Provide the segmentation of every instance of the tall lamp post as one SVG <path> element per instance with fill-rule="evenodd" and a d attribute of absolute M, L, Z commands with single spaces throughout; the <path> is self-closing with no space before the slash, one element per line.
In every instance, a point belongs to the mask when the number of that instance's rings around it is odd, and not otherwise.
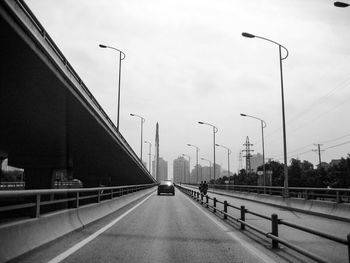
<path fill-rule="evenodd" d="M 263 177 L 264 189 L 264 193 L 266 193 L 266 179 L 265 162 L 265 158 L 264 141 L 264 127 L 265 129 L 267 125 L 265 121 L 257 117 L 241 113 L 240 115 L 244 117 L 248 117 L 256 119 L 260 121 L 261 123 L 262 140 L 262 144 L 263 160 Z"/>
<path fill-rule="evenodd" d="M 142 160 L 142 150 L 143 146 L 142 148 L 143 144 L 143 124 L 145 121 L 145 119 L 143 117 L 136 114 L 132 114 L 131 112 L 130 116 L 132 116 L 140 118 L 141 124 L 141 147 L 140 156 L 141 162 L 143 165 Z"/>
<path fill-rule="evenodd" d="M 210 176 L 209 181 L 210 183 L 211 177 L 211 170 L 212 162 L 210 160 L 203 158 L 200 159 L 208 162 L 209 162 L 209 172 Z M 202 178 L 201 177 L 202 180 L 201 181 L 204 179 Z"/>
<path fill-rule="evenodd" d="M 187 157 L 189 160 L 189 172 L 190 170 L 190 159 L 191 159 L 189 155 L 183 154 L 182 155 L 183 157 Z M 186 184 L 186 173 L 185 171 L 184 176 L 185 178 L 184 179 Z M 185 165 L 184 166 L 185 168 Z"/>
<path fill-rule="evenodd" d="M 211 124 L 199 121 L 198 123 L 201 124 L 203 124 L 211 126 L 213 129 L 213 170 L 214 180 L 214 184 L 215 186 L 216 177 L 216 173 L 215 169 L 216 164 L 215 155 L 215 135 L 218 131 L 218 128 L 215 126 Z"/>
<path fill-rule="evenodd" d="M 151 155 L 151 149 L 152 145 L 151 142 L 147 141 L 144 141 L 144 143 L 148 143 L 149 145 L 149 155 L 148 153 L 149 157 L 149 169 L 150 175 L 152 173 L 151 170 L 151 157 L 152 153 Z"/>
<path fill-rule="evenodd" d="M 283 131 L 283 135 L 284 155 L 284 196 L 287 197 L 289 196 L 288 187 L 288 175 L 287 158 L 287 154 L 286 135 L 285 114 L 284 98 L 283 79 L 282 64 L 282 60 L 284 60 L 288 57 L 289 53 L 288 49 L 282 45 L 272 40 L 262 37 L 254 35 L 249 33 L 244 32 L 243 31 L 242 36 L 249 38 L 259 38 L 270 42 L 274 44 L 278 45 L 279 49 L 280 68 L 281 88 L 282 108 L 282 113 Z M 281 51 L 282 47 L 286 52 L 285 56 L 283 56 Z"/>
<path fill-rule="evenodd" d="M 125 53 L 118 49 L 110 46 L 102 45 L 104 44 L 99 44 L 99 47 L 102 48 L 107 48 L 115 50 L 119 52 L 119 67 L 118 84 L 118 99 L 117 118 L 117 122 L 116 127 L 117 125 L 117 129 L 119 132 L 119 124 L 120 106 L 120 92 L 121 74 L 121 62 L 124 58 L 125 60 Z"/>
<path fill-rule="evenodd" d="M 230 182 L 230 166 L 229 155 L 231 154 L 231 150 L 227 147 L 222 145 L 216 144 L 216 146 L 221 147 L 227 150 L 228 164 L 228 179 Z"/>
<path fill-rule="evenodd" d="M 187 145 L 195 148 L 196 150 L 196 174 L 197 178 L 196 179 L 196 183 L 198 183 L 199 176 L 198 173 L 199 175 L 198 168 L 198 157 L 199 147 L 196 146 L 191 144 L 187 144 Z"/>

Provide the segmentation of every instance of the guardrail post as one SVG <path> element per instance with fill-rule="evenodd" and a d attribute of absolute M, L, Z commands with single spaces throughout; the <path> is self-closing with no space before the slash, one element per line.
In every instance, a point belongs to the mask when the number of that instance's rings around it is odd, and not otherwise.
<path fill-rule="evenodd" d="M 276 236 L 277 238 L 278 236 L 278 215 L 276 214 L 272 214 L 271 217 L 271 225 L 272 235 Z M 277 249 L 279 246 L 278 241 L 272 239 L 272 247 L 273 249 Z"/>
<path fill-rule="evenodd" d="M 75 208 L 78 208 L 79 206 L 79 191 L 78 193 L 77 191 L 76 196 Z"/>
<path fill-rule="evenodd" d="M 350 262 L 350 234 L 348 234 L 347 237 L 347 242 L 348 244 L 347 243 L 348 249 L 348 262 Z"/>
<path fill-rule="evenodd" d="M 245 221 L 245 213 L 246 209 L 245 211 L 245 206 L 241 206 L 240 213 L 241 211 L 241 215 L 240 219 L 243 221 Z M 246 229 L 245 228 L 245 226 L 242 222 L 240 228 L 242 230 Z"/>
<path fill-rule="evenodd" d="M 308 192 L 309 191 L 305 190 L 305 199 L 308 200 L 309 199 L 308 196 Z"/>
<path fill-rule="evenodd" d="M 226 200 L 224 202 L 224 212 L 227 213 L 227 206 L 228 204 Z M 227 215 L 225 213 L 224 215 L 224 219 L 227 219 Z"/>
<path fill-rule="evenodd" d="M 215 196 L 213 199 L 214 213 L 216 212 L 216 204 L 217 200 Z"/>
<path fill-rule="evenodd" d="M 101 199 L 101 190 L 98 190 L 98 195 L 97 202 L 100 203 Z"/>
<path fill-rule="evenodd" d="M 35 215 L 34 213 L 35 218 L 39 218 L 40 216 L 40 208 L 41 196 L 42 195 L 38 194 L 36 196 L 36 202 L 35 211 Z"/>
<path fill-rule="evenodd" d="M 206 199 L 207 209 L 209 206 L 209 198 L 206 194 Z"/>
<path fill-rule="evenodd" d="M 336 191 L 336 203 L 340 203 L 341 202 L 340 197 L 339 191 Z"/>

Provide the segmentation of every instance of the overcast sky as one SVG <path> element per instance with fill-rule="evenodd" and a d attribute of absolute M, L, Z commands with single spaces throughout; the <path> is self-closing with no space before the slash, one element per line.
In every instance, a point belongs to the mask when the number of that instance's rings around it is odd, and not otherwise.
<path fill-rule="evenodd" d="M 140 151 L 140 120 L 128 114 L 133 113 L 143 116 L 146 120 L 144 127 L 144 139 L 154 143 L 156 121 L 160 126 L 160 155 L 168 161 L 170 174 L 172 175 L 172 160 L 185 153 L 191 156 L 191 166 L 195 165 L 195 149 L 185 144 L 189 143 L 200 147 L 200 157 L 213 160 L 213 139 L 211 127 L 196 123 L 202 121 L 218 126 L 217 142 L 232 149 L 231 170 L 236 171 L 238 167 L 238 156 L 248 135 L 255 153 L 262 152 L 260 122 L 256 119 L 240 117 L 241 112 L 261 118 L 266 121 L 265 138 L 265 153 L 267 158 L 283 161 L 283 148 L 280 77 L 278 46 L 264 40 L 244 38 L 240 33 L 247 32 L 274 40 L 288 48 L 290 55 L 283 63 L 288 159 L 297 157 L 318 164 L 318 155 L 310 150 L 317 148 L 312 144 L 323 143 L 322 160 L 327 161 L 347 156 L 350 150 L 350 8 L 341 9 L 333 6 L 333 0 L 255 0 L 245 1 L 183 0 L 72 1 L 64 0 L 26 0 L 29 6 L 112 120 L 116 121 L 118 70 L 118 53 L 110 49 L 102 49 L 97 46 L 101 43 L 120 49 L 127 55 L 122 62 L 120 130 L 138 155 Z M 227 170 L 227 153 L 223 148 L 216 148 L 217 163 Z M 148 160 L 148 145 L 144 144 L 143 158 Z"/>

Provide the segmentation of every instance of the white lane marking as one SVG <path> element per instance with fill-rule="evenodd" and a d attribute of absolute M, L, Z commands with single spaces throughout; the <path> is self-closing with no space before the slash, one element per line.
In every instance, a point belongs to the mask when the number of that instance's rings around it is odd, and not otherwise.
<path fill-rule="evenodd" d="M 143 203 L 154 194 L 151 194 L 139 203 L 124 213 L 107 225 L 103 227 L 94 233 L 78 243 L 72 247 L 54 258 L 47 262 L 50 263 L 58 263 L 74 253 L 81 248 L 94 239 L 105 231 L 112 227 L 115 224 L 135 209 Z"/>
<path fill-rule="evenodd" d="M 191 202 L 194 206 L 204 214 L 213 222 L 225 232 L 234 240 L 242 244 L 245 249 L 246 249 L 255 256 L 261 260 L 261 262 L 270 263 L 276 263 L 276 261 L 264 254 L 256 248 L 251 245 L 246 241 L 240 238 L 233 233 L 232 230 L 227 227 L 216 218 L 215 218 L 202 209 L 204 208 L 203 207 L 194 202 Z"/>

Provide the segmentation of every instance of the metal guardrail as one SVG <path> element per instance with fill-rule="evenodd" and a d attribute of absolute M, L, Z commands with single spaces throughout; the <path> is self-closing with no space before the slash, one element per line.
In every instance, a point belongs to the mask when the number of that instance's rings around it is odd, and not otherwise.
<path fill-rule="evenodd" d="M 55 189 L 33 190 L 0 191 L 0 219 L 8 219 L 13 216 L 18 217 L 32 217 L 37 218 L 46 213 L 69 208 L 78 208 L 85 205 L 93 203 L 99 203 L 104 200 L 114 199 L 127 194 L 153 187 L 158 184 L 144 184 L 140 185 L 121 186 L 113 187 L 84 188 L 70 189 Z"/>
<path fill-rule="evenodd" d="M 289 197 L 293 197 L 300 198 L 308 200 L 324 200 L 339 203 L 343 202 L 350 203 L 350 189 L 344 188 L 319 188 L 297 187 L 288 187 Z M 266 194 L 278 196 L 283 196 L 284 187 L 272 186 L 262 186 L 240 185 L 236 185 L 208 184 L 209 188 L 214 189 L 220 189 L 229 191 L 246 192 L 251 193 Z"/>
<path fill-rule="evenodd" d="M 301 254 L 318 262 L 327 263 L 330 262 L 320 256 L 310 252 L 305 249 L 293 244 L 287 240 L 283 239 L 278 236 L 278 226 L 283 225 L 311 234 L 345 245 L 348 249 L 348 262 L 350 263 L 350 232 L 347 236 L 347 239 L 340 238 L 314 229 L 295 224 L 283 219 L 279 219 L 277 214 L 272 214 L 271 217 L 248 210 L 245 206 L 235 206 L 230 204 L 226 201 L 221 201 L 214 197 L 214 198 L 191 189 L 184 187 L 180 185 L 176 185 L 179 189 L 209 209 L 212 209 L 215 214 L 217 212 L 222 214 L 224 219 L 230 219 L 240 223 L 240 229 L 243 230 L 247 227 L 271 239 L 272 248 L 279 248 L 279 244 L 282 244 Z M 251 214 L 258 217 L 271 221 L 271 232 L 267 232 L 245 221 L 246 214 Z M 240 217 L 235 217 L 227 211 L 229 207 L 240 211 Z M 223 210 L 217 209 L 217 203 L 223 204 L 224 208 Z M 213 204 L 209 204 L 211 200 Z"/>
<path fill-rule="evenodd" d="M 104 118 L 103 122 L 104 120 L 112 127 L 113 131 L 117 134 L 119 139 L 124 143 L 124 145 L 128 150 L 136 161 L 139 162 L 141 167 L 147 172 L 147 170 L 136 154 L 123 136 L 100 105 L 84 83 L 71 65 L 49 35 L 36 17 L 27 5 L 23 0 L 16 0 L 14 1 L 10 0 L 8 4 L 7 1 L 1 1 L 3 5 L 7 5 L 7 7 L 15 5 L 14 9 L 18 8 L 23 12 L 43 38 L 45 42 L 49 45 L 51 49 L 60 61 L 62 62 L 63 66 L 77 82 L 82 89 L 89 98 L 94 105 L 100 112 Z"/>
<path fill-rule="evenodd" d="M 24 189 L 25 186 L 25 182 L 0 182 L 0 191 L 5 190 L 17 190 Z"/>

